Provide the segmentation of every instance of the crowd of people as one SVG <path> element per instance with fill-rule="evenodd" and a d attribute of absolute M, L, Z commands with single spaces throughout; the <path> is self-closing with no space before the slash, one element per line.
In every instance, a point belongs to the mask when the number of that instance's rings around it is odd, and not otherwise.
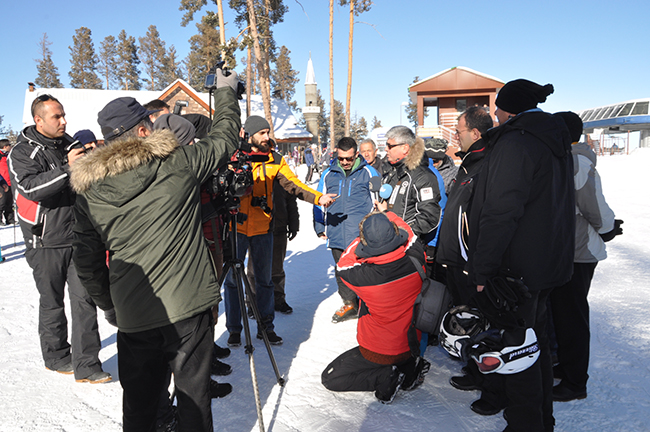
<path fill-rule="evenodd" d="M 373 140 L 356 141 L 348 136 L 338 141 L 332 159 L 316 145 L 306 147 L 301 155 L 309 170 L 303 184 L 275 148 L 269 123 L 260 116 L 249 116 L 242 128 L 237 100 L 237 74 L 218 71 L 214 117 L 172 114 L 162 100 L 143 105 L 128 96 L 111 101 L 97 114 L 103 141 L 87 130 L 67 135 L 64 105 L 51 95 L 39 95 L 32 104 L 33 126 L 25 127 L 14 146 L 0 140 L 0 210 L 5 224 L 14 224 L 14 204 L 26 247 L 25 255 L 40 295 L 38 331 L 45 368 L 95 385 L 113 380 L 99 360 L 98 307 L 117 329 L 118 363 L 123 395 L 123 427 L 125 431 L 213 431 L 211 398 L 229 395 L 233 386 L 213 380 L 210 375 L 228 375 L 233 369 L 221 360 L 242 344 L 242 321 L 252 314 L 257 320 L 257 337 L 277 346 L 284 342 L 274 327 L 275 312 L 292 313 L 285 290 L 284 256 L 299 227 L 296 198 L 312 204 L 315 238 L 326 240 L 336 267 L 336 285 L 343 304 L 332 316 L 333 324 L 357 318 L 357 346 L 335 358 L 322 372 L 322 384 L 331 391 L 373 391 L 379 402 L 391 404 L 400 390 L 413 390 L 423 383 L 431 365 L 424 357 L 426 346 L 439 344 L 463 361 L 463 375 L 450 377 L 450 385 L 460 390 L 481 390 L 481 397 L 470 405 L 478 415 L 494 415 L 504 410 L 508 431 L 553 431 L 553 403 L 587 398 L 589 351 L 589 288 L 598 261 L 606 258 L 605 244 L 623 231 L 604 198 L 593 151 L 581 141 L 582 121 L 574 112 L 547 113 L 538 108 L 554 90 L 523 79 L 506 83 L 496 98 L 498 126 L 483 107 L 470 107 L 457 118 L 458 166 L 453 162 L 445 140 L 418 138 L 410 128 L 396 125 L 386 133 L 386 156 L 380 158 Z M 236 151 L 257 156 L 250 164 L 251 183 L 239 204 L 235 256 L 228 246 L 229 231 L 219 192 L 213 189 L 215 173 L 231 169 Z M 439 333 L 424 334 L 414 326 L 413 307 L 426 277 L 445 283 L 451 299 Z M 250 293 L 243 306 L 234 270 L 223 274 L 222 263 L 247 258 Z M 229 349 L 214 343 L 214 328 L 223 299 Z M 71 337 L 64 305 L 66 284 L 70 299 Z M 316 189 L 307 186 L 325 161 Z M 172 377 L 175 390 L 172 399 L 168 391 Z M 293 164 L 301 156 L 296 147 Z"/>

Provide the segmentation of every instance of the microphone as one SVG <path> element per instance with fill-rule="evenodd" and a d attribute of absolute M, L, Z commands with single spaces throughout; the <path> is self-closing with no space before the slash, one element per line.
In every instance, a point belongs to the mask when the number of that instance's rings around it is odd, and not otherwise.
<path fill-rule="evenodd" d="M 393 192 L 393 187 L 389 184 L 383 184 L 380 189 L 379 194 L 380 198 L 384 200 L 386 200 L 391 197 L 391 196 Z"/>
<path fill-rule="evenodd" d="M 381 184 L 381 178 L 379 177 L 371 177 L 369 184 L 369 190 L 374 194 L 372 195 L 376 198 L 374 199 L 378 201 L 380 200 L 379 192 L 380 194 Z"/>

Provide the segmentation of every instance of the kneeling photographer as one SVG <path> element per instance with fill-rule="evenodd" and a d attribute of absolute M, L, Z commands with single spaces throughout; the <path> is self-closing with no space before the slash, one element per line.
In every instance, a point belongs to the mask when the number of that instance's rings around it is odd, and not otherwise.
<path fill-rule="evenodd" d="M 272 142 L 269 136 L 270 124 L 261 116 L 251 116 L 245 121 L 244 132 L 249 135 L 248 141 L 252 147 L 253 153 L 268 155 L 268 160 L 264 162 L 252 162 L 253 186 L 252 194 L 241 197 L 241 213 L 246 214 L 246 219 L 238 223 L 237 238 L 237 259 L 243 260 L 249 248 L 255 276 L 255 289 L 257 306 L 261 316 L 262 328 L 257 328 L 257 338 L 262 340 L 264 330 L 271 344 L 278 345 L 284 341 L 274 332 L 274 286 L 272 280 L 273 231 L 271 225 L 273 209 L 273 184 L 276 180 L 287 192 L 303 200 L 317 205 L 328 206 L 333 200 L 334 194 L 322 194 L 301 183 L 280 154 L 272 150 Z M 242 320 L 235 277 L 231 271 L 226 278 L 224 284 L 226 320 L 226 327 L 229 332 L 228 345 L 232 347 L 241 345 Z"/>
<path fill-rule="evenodd" d="M 154 430 L 156 410 L 168 367 L 173 371 L 178 403 L 179 430 L 213 431 L 209 381 L 214 336 L 211 308 L 221 300 L 218 278 L 202 233 L 199 188 L 219 167 L 227 163 L 237 146 L 240 126 L 240 110 L 237 98 L 238 79 L 236 74 L 217 70 L 218 78 L 215 95 L 215 115 L 209 135 L 194 145 L 180 147 L 172 132 L 167 130 L 153 131 L 148 111 L 133 98 L 123 97 L 113 100 L 100 111 L 97 117 L 107 144 L 78 159 L 71 170 L 71 184 L 76 192 L 73 257 L 81 282 L 97 305 L 104 310 L 115 308 L 118 330 L 117 339 L 120 382 L 123 388 L 123 427 L 125 431 Z M 110 267 L 105 266 L 108 249 Z"/>

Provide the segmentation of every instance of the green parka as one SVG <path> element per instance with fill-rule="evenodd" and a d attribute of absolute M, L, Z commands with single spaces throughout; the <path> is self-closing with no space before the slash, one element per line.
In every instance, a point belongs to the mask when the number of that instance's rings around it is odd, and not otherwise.
<path fill-rule="evenodd" d="M 227 162 L 235 149 L 241 124 L 239 106 L 233 91 L 230 87 L 217 90 L 215 97 L 215 116 L 210 134 L 194 145 L 180 147 L 173 134 L 167 130 L 156 131 L 146 138 L 134 138 L 110 143 L 77 160 L 71 170 L 71 185 L 76 192 L 74 238 L 74 263 L 82 283 L 98 306 L 104 310 L 115 307 L 119 330 L 126 333 L 144 331 L 184 320 L 206 310 L 221 300 L 216 272 L 201 229 L 200 186 L 217 168 Z M 105 263 L 108 250 L 108 268 Z"/>

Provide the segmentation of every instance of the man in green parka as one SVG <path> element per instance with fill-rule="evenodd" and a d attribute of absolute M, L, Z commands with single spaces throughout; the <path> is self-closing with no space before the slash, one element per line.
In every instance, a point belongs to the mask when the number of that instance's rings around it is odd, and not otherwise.
<path fill-rule="evenodd" d="M 215 114 L 210 134 L 194 145 L 180 147 L 172 132 L 163 130 L 153 132 L 149 114 L 135 99 L 124 97 L 111 101 L 97 116 L 107 145 L 79 159 L 71 173 L 71 184 L 76 192 L 73 258 L 81 281 L 99 308 L 106 310 L 115 309 L 117 328 L 118 364 L 123 393 L 123 431 L 154 430 L 156 409 L 168 366 L 172 369 L 177 393 L 179 430 L 213 431 L 209 382 L 209 375 L 213 341 L 213 317 L 211 310 L 221 299 L 216 272 L 202 233 L 199 188 L 217 168 L 227 163 L 236 147 L 241 123 L 236 91 L 238 81 L 235 73 L 225 74 L 217 69 L 217 89 L 215 93 Z"/>

